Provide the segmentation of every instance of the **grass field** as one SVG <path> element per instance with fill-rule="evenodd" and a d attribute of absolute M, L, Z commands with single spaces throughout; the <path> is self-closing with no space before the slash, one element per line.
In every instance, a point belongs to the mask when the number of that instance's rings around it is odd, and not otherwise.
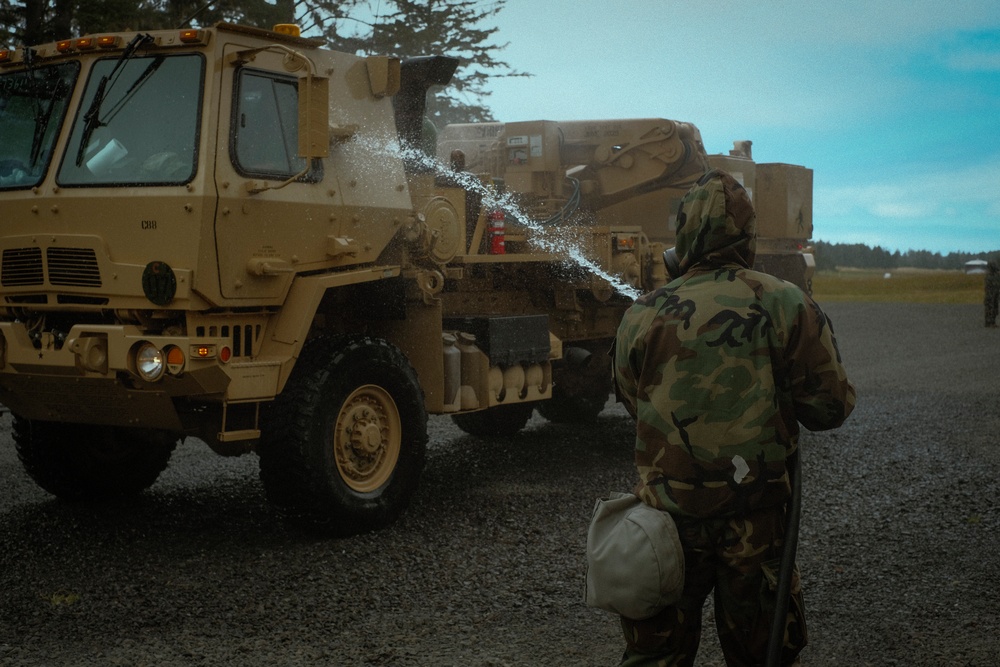
<path fill-rule="evenodd" d="M 843 269 L 834 271 L 818 271 L 813 279 L 813 297 L 820 302 L 846 301 L 973 304 L 983 302 L 984 275 L 967 275 L 961 271 L 951 271 L 908 269 L 899 269 L 889 272 L 882 270 Z"/>

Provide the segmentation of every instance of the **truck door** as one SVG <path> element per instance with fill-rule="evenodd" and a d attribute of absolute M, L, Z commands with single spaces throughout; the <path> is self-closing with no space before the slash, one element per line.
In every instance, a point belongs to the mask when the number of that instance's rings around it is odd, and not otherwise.
<path fill-rule="evenodd" d="M 250 47 L 231 44 L 226 46 L 219 109 L 219 132 L 217 136 L 216 183 L 220 197 L 215 230 L 221 295 L 229 299 L 251 299 L 278 304 L 290 285 L 293 273 L 324 261 L 330 203 L 322 199 L 322 192 L 335 190 L 321 160 L 308 160 L 298 156 L 298 76 L 288 71 L 286 53 L 280 49 L 252 51 Z"/>

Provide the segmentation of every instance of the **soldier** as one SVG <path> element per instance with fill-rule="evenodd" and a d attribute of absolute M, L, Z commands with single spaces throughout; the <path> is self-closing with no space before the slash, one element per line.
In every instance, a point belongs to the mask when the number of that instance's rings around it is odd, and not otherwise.
<path fill-rule="evenodd" d="M 620 619 L 627 644 L 622 666 L 691 665 L 699 647 L 703 603 L 714 587 L 716 623 L 728 665 L 763 665 L 776 598 L 775 582 L 779 567 L 790 488 L 786 460 L 796 453 L 800 422 L 812 431 L 838 427 L 854 409 L 855 393 L 840 358 L 830 321 L 814 301 L 794 285 L 752 270 L 756 243 L 755 213 L 747 192 L 730 174 L 717 170 L 708 172 L 684 198 L 678 218 L 677 249 L 680 275 L 665 286 L 640 298 L 626 313 L 618 330 L 615 353 L 616 380 L 621 399 L 637 421 L 635 457 L 640 479 L 636 492 L 645 503 L 671 513 L 677 525 L 686 562 L 685 588 L 679 602 L 646 620 Z M 781 664 L 794 664 L 807 639 L 798 572 L 794 572 Z"/>
<path fill-rule="evenodd" d="M 989 328 L 997 328 L 998 304 L 998 300 L 1000 300 L 1000 262 L 996 259 L 992 259 L 988 261 L 984 289 L 985 293 L 984 298 L 985 326 Z"/>

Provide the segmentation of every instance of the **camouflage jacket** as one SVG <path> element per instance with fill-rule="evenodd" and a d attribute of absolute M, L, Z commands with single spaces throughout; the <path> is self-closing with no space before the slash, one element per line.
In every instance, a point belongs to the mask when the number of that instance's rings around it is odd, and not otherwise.
<path fill-rule="evenodd" d="M 640 478 L 637 494 L 649 504 L 674 513 L 702 518 L 732 515 L 785 502 L 790 491 L 785 459 L 796 450 L 800 423 L 812 430 L 834 429 L 846 419 L 855 405 L 855 389 L 846 376 L 829 319 L 812 299 L 794 285 L 751 269 L 755 252 L 755 216 L 747 192 L 727 173 L 713 170 L 685 196 L 678 218 L 677 249 L 682 275 L 660 289 L 640 297 L 626 313 L 618 329 L 614 355 L 618 394 L 637 421 L 635 456 Z"/>

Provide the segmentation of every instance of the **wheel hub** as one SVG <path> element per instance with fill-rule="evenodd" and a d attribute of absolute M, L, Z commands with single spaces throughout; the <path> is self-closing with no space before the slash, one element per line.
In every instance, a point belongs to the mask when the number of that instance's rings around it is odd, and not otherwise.
<path fill-rule="evenodd" d="M 401 423 L 397 408 L 391 396 L 382 388 L 375 385 L 365 385 L 355 390 L 346 400 L 340 412 L 334 436 L 334 446 L 337 466 L 345 482 L 354 490 L 360 492 L 370 492 L 377 489 L 389 479 L 398 460 L 401 443 Z"/>
<path fill-rule="evenodd" d="M 352 417 L 354 424 L 348 427 L 349 438 L 356 453 L 363 456 L 377 453 L 381 449 L 383 442 L 382 428 L 377 413 L 368 407 L 364 407 L 354 413 Z"/>

